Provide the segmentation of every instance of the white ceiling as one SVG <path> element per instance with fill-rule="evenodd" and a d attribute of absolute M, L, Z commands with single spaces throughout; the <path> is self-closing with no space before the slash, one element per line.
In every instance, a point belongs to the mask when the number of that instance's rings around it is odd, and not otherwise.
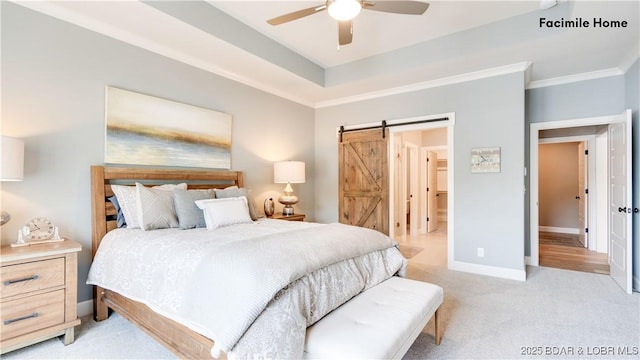
<path fill-rule="evenodd" d="M 401 48 L 531 11 L 538 10 L 538 1 L 525 1 L 503 2 L 507 6 L 494 2 L 468 1 L 440 1 L 430 2 L 430 6 L 425 14 L 418 16 L 393 14 L 364 10 L 354 21 L 354 40 L 352 44 L 337 49 L 337 23 L 325 11 L 278 26 L 271 26 L 265 21 L 273 17 L 301 9 L 323 4 L 322 0 L 312 1 L 208 1 L 213 5 L 262 33 L 324 67 L 330 67 Z M 486 12 L 488 6 L 492 10 Z"/>
<path fill-rule="evenodd" d="M 602 76 L 624 72 L 638 57 L 640 45 L 639 1 L 560 1 L 558 6 L 548 10 L 539 9 L 539 1 L 429 1 L 431 7 L 421 16 L 400 15 L 363 10 L 354 21 L 353 44 L 337 48 L 337 26 L 326 11 L 274 27 L 265 22 L 272 17 L 319 4 L 324 1 L 213 1 L 197 4 L 191 2 L 175 3 L 174 6 L 213 6 L 248 26 L 243 33 L 245 38 L 251 38 L 254 31 L 260 45 L 248 46 L 224 30 L 235 31 L 236 27 L 220 28 L 213 20 L 207 25 L 207 10 L 181 17 L 176 12 L 161 10 L 160 3 L 131 1 L 60 1 L 16 2 L 21 5 L 70 22 L 309 106 L 324 106 L 392 91 L 400 91 L 458 76 L 511 65 L 531 63 L 530 80 L 538 84 L 556 80 Z M 608 28 L 548 29 L 539 25 L 539 18 L 553 15 L 573 20 L 580 18 L 592 22 L 593 17 L 629 22 L 626 28 L 614 29 Z M 320 84 L 285 64 L 288 60 L 305 68 L 315 68 L 320 74 Z M 282 49 L 293 50 L 288 55 Z"/>

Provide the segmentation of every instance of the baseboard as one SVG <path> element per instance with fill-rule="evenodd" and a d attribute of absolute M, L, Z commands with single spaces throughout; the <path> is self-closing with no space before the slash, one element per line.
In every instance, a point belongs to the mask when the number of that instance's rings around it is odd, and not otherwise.
<path fill-rule="evenodd" d="M 636 276 L 633 276 L 633 286 L 632 286 L 635 291 L 640 292 L 640 278 Z"/>
<path fill-rule="evenodd" d="M 531 265 L 531 257 L 529 256 L 525 256 L 525 265 Z"/>
<path fill-rule="evenodd" d="M 81 317 L 93 314 L 93 300 L 86 300 L 88 301 L 79 302 L 77 305 L 77 309 L 78 317 Z"/>
<path fill-rule="evenodd" d="M 570 234 L 579 235 L 581 231 L 577 228 L 566 228 L 562 227 L 544 226 L 539 226 L 539 231 L 550 232 L 559 233 Z"/>
<path fill-rule="evenodd" d="M 526 281 L 526 271 L 499 267 L 457 261 L 449 262 L 449 269 L 452 270 L 466 272 L 476 274 L 521 281 Z"/>

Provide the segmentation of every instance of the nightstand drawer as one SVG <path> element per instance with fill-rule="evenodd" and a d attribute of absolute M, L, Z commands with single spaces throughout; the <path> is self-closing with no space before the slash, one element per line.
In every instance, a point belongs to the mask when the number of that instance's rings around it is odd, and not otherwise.
<path fill-rule="evenodd" d="M 65 298 L 64 289 L 63 289 L 29 297 L 3 302 L 0 306 L 1 321 L 0 326 L 0 338 L 4 339 L 8 339 L 37 330 L 64 323 L 65 319 L 65 308 L 64 310 Z"/>
<path fill-rule="evenodd" d="M 64 258 L 58 258 L 54 259 L 29 262 L 15 265 L 3 266 L 0 271 L 1 287 L 1 295 L 3 299 L 11 296 L 54 287 L 59 286 L 64 286 L 65 282 L 65 262 Z"/>

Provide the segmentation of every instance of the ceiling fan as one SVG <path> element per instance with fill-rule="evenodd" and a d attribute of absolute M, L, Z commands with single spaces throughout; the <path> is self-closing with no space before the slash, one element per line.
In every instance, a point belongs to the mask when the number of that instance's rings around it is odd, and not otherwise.
<path fill-rule="evenodd" d="M 338 41 L 339 45 L 346 45 L 352 43 L 353 31 L 353 19 L 359 14 L 362 9 L 391 13 L 413 15 L 422 15 L 429 7 L 428 3 L 417 1 L 379 1 L 357 0 L 327 0 L 324 4 L 292 12 L 267 20 L 269 24 L 275 26 L 305 17 L 322 11 L 326 9 L 331 17 L 338 21 Z"/>

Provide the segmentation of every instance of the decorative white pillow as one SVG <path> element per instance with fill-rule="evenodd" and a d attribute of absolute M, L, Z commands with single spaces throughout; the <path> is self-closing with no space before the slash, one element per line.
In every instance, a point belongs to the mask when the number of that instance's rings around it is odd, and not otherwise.
<path fill-rule="evenodd" d="M 251 195 L 250 197 L 251 190 L 244 188 L 240 188 L 234 185 L 221 189 L 215 189 L 215 197 L 218 198 L 241 197 L 246 197 L 248 202 L 249 214 L 254 221 L 258 219 L 256 208 L 253 199 Z"/>
<path fill-rule="evenodd" d="M 217 199 L 207 199 L 194 201 L 197 206 L 204 211 L 204 216 L 207 230 L 213 230 L 219 227 L 243 223 L 253 223 L 249 213 L 247 198 L 243 196 L 244 197 L 233 197 Z"/>
<path fill-rule="evenodd" d="M 175 227 L 179 227 L 178 219 L 174 208 L 173 193 L 173 189 L 186 189 L 186 183 L 175 186 L 171 186 L 163 185 L 159 187 L 148 188 L 137 182 L 136 187 L 138 220 L 139 226 L 144 230 L 149 230 Z"/>
<path fill-rule="evenodd" d="M 138 209 L 137 190 L 136 186 L 112 185 L 111 187 L 119 203 L 125 218 L 126 226 L 128 228 L 141 228 L 138 216 Z M 180 184 L 168 184 L 152 187 L 155 189 L 160 189 L 172 192 L 173 188 L 182 189 L 187 189 L 187 183 L 182 183 Z"/>

